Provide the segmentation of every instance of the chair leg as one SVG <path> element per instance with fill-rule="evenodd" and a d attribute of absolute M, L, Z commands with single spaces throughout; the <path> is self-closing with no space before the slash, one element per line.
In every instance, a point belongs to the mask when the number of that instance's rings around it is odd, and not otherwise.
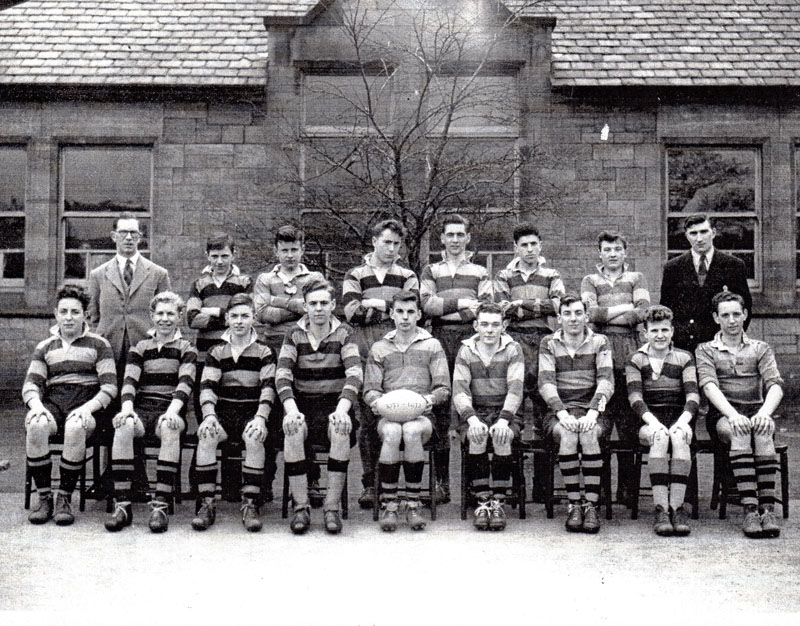
<path fill-rule="evenodd" d="M 710 510 L 717 510 L 720 501 L 721 481 L 722 472 L 720 466 L 720 461 L 718 457 L 718 452 L 714 450 L 713 455 L 712 493 L 710 504 Z"/>
<path fill-rule="evenodd" d="M 286 519 L 288 516 L 289 486 L 289 479 L 286 470 L 285 462 L 284 461 L 283 482 L 282 487 L 281 510 L 281 515 L 282 519 Z"/>
<path fill-rule="evenodd" d="M 467 501 L 469 486 L 471 480 L 468 474 L 465 445 L 463 443 L 460 447 L 461 459 L 461 499 L 460 512 L 461 520 L 464 521 L 467 519 L 467 510 L 468 512 Z"/>
<path fill-rule="evenodd" d="M 349 498 L 348 489 L 349 489 L 347 472 L 344 478 L 343 491 L 342 489 L 341 501 L 342 519 L 348 520 L 349 516 Z"/>
<path fill-rule="evenodd" d="M 379 501 L 380 497 L 380 477 L 379 464 L 377 461 L 375 464 L 373 481 L 374 491 L 375 496 L 373 502 L 373 521 L 377 522 L 379 518 L 379 509 L 380 505 Z"/>
<path fill-rule="evenodd" d="M 549 446 L 546 452 L 547 464 L 547 477 L 546 475 L 547 492 L 545 495 L 546 500 L 545 504 L 546 510 L 546 515 L 548 519 L 554 519 L 554 501 L 555 479 L 555 462 L 556 464 L 555 454 L 552 448 Z"/>
<path fill-rule="evenodd" d="M 639 503 L 641 484 L 642 458 L 643 457 L 641 449 L 636 448 L 633 453 L 633 484 L 629 494 L 629 505 L 631 512 L 631 519 L 634 520 L 638 519 L 639 509 Z"/>
<path fill-rule="evenodd" d="M 523 462 L 524 458 L 519 448 L 515 448 L 512 452 L 513 458 L 513 468 L 514 473 L 513 480 L 516 493 L 519 519 L 526 519 L 527 515 L 526 508 L 526 487 Z"/>
<path fill-rule="evenodd" d="M 431 446 L 429 453 L 429 486 L 431 506 L 431 521 L 436 521 L 437 517 L 436 486 L 436 444 Z"/>
<path fill-rule="evenodd" d="M 30 509 L 31 496 L 32 492 L 32 475 L 26 461 L 25 479 L 24 490 L 24 509 L 26 510 Z"/>
<path fill-rule="evenodd" d="M 79 475 L 79 511 L 84 513 L 86 506 L 86 462 L 84 462 Z"/>
<path fill-rule="evenodd" d="M 692 505 L 692 511 L 691 516 L 693 520 L 699 519 L 699 484 L 697 462 L 696 454 L 693 453 L 691 457 L 691 466 L 689 478 L 688 489 L 689 492 L 687 500 Z"/>
<path fill-rule="evenodd" d="M 727 515 L 727 507 L 729 494 L 731 486 L 730 483 L 730 470 L 727 458 L 720 458 L 720 471 L 721 473 L 719 478 L 720 484 L 719 509 L 719 519 L 726 519 Z M 721 452 L 720 457 L 727 456 L 727 452 Z"/>
<path fill-rule="evenodd" d="M 605 514 L 606 520 L 611 520 L 613 517 L 613 498 L 611 488 L 611 453 L 606 447 L 602 451 L 602 464 L 603 464 L 601 476 L 601 494 L 605 491 Z"/>
<path fill-rule="evenodd" d="M 788 450 L 782 450 L 780 454 L 781 492 L 782 504 L 782 515 L 784 519 L 788 519 L 789 515 L 789 502 L 790 498 L 789 493 L 789 475 L 788 454 Z"/>

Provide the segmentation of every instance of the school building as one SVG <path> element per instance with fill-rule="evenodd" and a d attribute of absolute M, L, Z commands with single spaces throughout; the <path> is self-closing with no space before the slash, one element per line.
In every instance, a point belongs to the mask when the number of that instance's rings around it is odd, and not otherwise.
<path fill-rule="evenodd" d="M 81 281 L 114 251 L 109 235 L 114 215 L 123 210 L 136 212 L 145 228 L 144 253 L 170 271 L 174 289 L 185 295 L 204 262 L 204 241 L 212 230 L 228 230 L 242 242 L 241 269 L 254 274 L 271 267 L 272 230 L 287 219 L 318 220 L 320 216 L 302 211 L 302 185 L 279 184 L 297 173 L 308 176 L 314 165 L 295 139 L 297 129 L 327 141 L 347 141 L 347 129 L 328 123 L 329 111 L 311 96 L 321 83 L 346 91 L 353 80 L 353 55 L 335 18 L 338 1 L 119 1 L 28 0 L 0 5 L 0 389 L 19 388 L 31 351 L 51 325 L 54 288 L 64 280 Z M 645 274 L 656 302 L 664 259 L 688 247 L 682 233 L 682 216 L 702 210 L 718 218 L 717 246 L 745 259 L 755 303 L 750 333 L 773 344 L 790 385 L 794 363 L 800 361 L 800 192 L 797 181 L 800 153 L 800 8 L 794 0 L 551 0 L 524 7 L 512 27 L 504 22 L 521 2 L 466 1 L 485 22 L 485 33 L 504 33 L 479 75 L 487 84 L 515 90 L 515 124 L 470 123 L 456 129 L 464 145 L 534 147 L 538 156 L 516 174 L 514 191 L 522 197 L 551 188 L 553 209 L 536 214 L 548 264 L 560 270 L 572 290 L 597 262 L 595 237 L 601 229 L 620 229 L 628 236 L 631 265 Z M 494 272 L 509 258 L 510 227 L 479 232 L 472 242 Z M 401 0 L 387 13 L 387 0 L 360 3 L 381 20 L 388 36 L 404 27 L 401 8 L 423 1 Z M 403 108 L 400 97 L 387 110 Z"/>

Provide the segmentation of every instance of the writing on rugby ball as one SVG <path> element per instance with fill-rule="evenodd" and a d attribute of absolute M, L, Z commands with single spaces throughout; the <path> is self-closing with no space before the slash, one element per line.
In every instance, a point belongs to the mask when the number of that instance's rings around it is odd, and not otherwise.
<path fill-rule="evenodd" d="M 398 422 L 405 422 L 419 417 L 424 411 L 427 405 L 423 396 L 411 390 L 403 389 L 399 389 L 387 393 L 380 398 L 376 403 L 376 409 L 380 416 L 391 421 Z"/>

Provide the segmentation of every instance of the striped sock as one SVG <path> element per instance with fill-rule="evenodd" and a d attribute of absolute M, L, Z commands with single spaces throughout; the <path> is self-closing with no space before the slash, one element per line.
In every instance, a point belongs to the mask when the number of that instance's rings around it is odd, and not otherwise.
<path fill-rule="evenodd" d="M 130 502 L 132 494 L 132 485 L 134 469 L 134 463 L 132 458 L 127 459 L 112 459 L 111 466 L 112 477 L 114 485 L 115 499 L 121 502 Z"/>
<path fill-rule="evenodd" d="M 654 506 L 660 506 L 666 511 L 669 505 L 669 484 L 670 480 L 669 469 L 669 459 L 666 457 L 655 457 L 651 455 L 648 459 L 648 466 L 650 481 L 652 488 L 653 500 Z"/>
<path fill-rule="evenodd" d="M 730 463 L 730 467 L 737 485 L 742 505 L 745 506 L 749 505 L 756 506 L 758 502 L 755 465 L 752 452 L 748 451 L 737 451 L 731 450 L 729 454 Z"/>
<path fill-rule="evenodd" d="M 587 502 L 594 504 L 599 503 L 600 494 L 601 480 L 603 465 L 603 459 L 601 454 L 587 454 L 583 453 L 581 459 L 581 466 L 583 473 L 585 488 Z"/>
<path fill-rule="evenodd" d="M 242 497 L 252 500 L 260 504 L 261 495 L 264 471 L 263 467 L 258 468 L 243 464 L 242 469 L 242 486 L 241 491 Z"/>
<path fill-rule="evenodd" d="M 489 457 L 487 452 L 475 454 L 469 453 L 466 458 L 467 470 L 468 474 L 471 478 L 471 486 L 474 493 L 481 493 L 489 491 L 489 482 L 490 472 Z"/>
<path fill-rule="evenodd" d="M 158 459 L 156 467 L 156 477 L 157 481 L 156 490 L 156 497 L 161 498 L 168 502 L 172 498 L 178 473 L 178 463 Z"/>
<path fill-rule="evenodd" d="M 403 469 L 406 486 L 406 492 L 408 499 L 418 501 L 420 497 L 424 467 L 424 461 L 419 461 L 413 462 L 403 461 Z"/>
<path fill-rule="evenodd" d="M 671 509 L 676 510 L 684 504 L 686 490 L 689 476 L 691 469 L 691 459 L 679 459 L 673 458 L 671 462 L 670 473 L 670 493 L 669 498 Z"/>
<path fill-rule="evenodd" d="M 83 459 L 79 461 L 70 461 L 65 459 L 62 454 L 60 462 L 60 487 L 59 491 L 65 494 L 71 494 L 74 490 L 85 462 Z"/>
<path fill-rule="evenodd" d="M 495 453 L 492 458 L 491 464 L 492 488 L 493 495 L 495 499 L 504 500 L 507 490 L 511 487 L 512 459 L 510 455 L 500 455 Z"/>
<path fill-rule="evenodd" d="M 308 496 L 308 487 L 307 464 L 306 459 L 298 461 L 285 463 L 285 471 L 288 477 L 290 490 L 295 507 L 307 506 L 309 501 Z"/>
<path fill-rule="evenodd" d="M 197 465 L 195 472 L 198 488 L 198 493 L 200 498 L 215 498 L 215 492 L 219 462 L 215 462 L 207 465 Z"/>
<path fill-rule="evenodd" d="M 758 498 L 758 502 L 760 506 L 771 506 L 775 504 L 775 494 L 776 474 L 779 468 L 777 454 L 765 456 L 755 456 L 755 469 L 757 478 Z"/>
<path fill-rule="evenodd" d="M 52 489 L 52 465 L 51 454 L 48 450 L 47 454 L 41 457 L 27 457 L 27 462 L 33 481 L 40 496 L 45 496 L 51 493 Z"/>
<path fill-rule="evenodd" d="M 390 463 L 378 462 L 379 479 L 381 484 L 381 501 L 391 501 L 397 499 L 397 494 L 400 470 L 400 463 Z"/>
<path fill-rule="evenodd" d="M 558 459 L 559 466 L 567 493 L 569 503 L 580 503 L 580 470 L 579 457 L 577 453 L 571 454 L 559 454 Z"/>

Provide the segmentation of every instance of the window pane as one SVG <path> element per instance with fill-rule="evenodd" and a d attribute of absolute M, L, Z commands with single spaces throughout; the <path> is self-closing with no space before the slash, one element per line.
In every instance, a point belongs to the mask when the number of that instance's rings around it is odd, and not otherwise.
<path fill-rule="evenodd" d="M 755 250 L 757 224 L 755 218 L 713 218 L 716 231 L 714 242 L 715 247 L 725 250 Z M 683 218 L 668 218 L 668 250 L 687 250 L 691 248 L 684 234 Z"/>
<path fill-rule="evenodd" d="M 27 157 L 26 150 L 21 147 L 1 146 L 0 151 L 0 211 L 23 211 L 25 202 L 25 188 Z"/>
<path fill-rule="evenodd" d="M 483 128 L 508 129 L 510 133 L 517 128 L 520 109 L 518 97 L 519 93 L 515 76 L 434 76 L 430 84 L 426 106 L 430 119 L 430 127 L 442 130 L 449 117 L 450 130 Z"/>
<path fill-rule="evenodd" d="M 86 279 L 88 275 L 86 267 L 86 254 L 81 253 L 77 254 L 69 253 L 65 255 L 65 264 L 64 279 Z"/>
<path fill-rule="evenodd" d="M 3 255 L 4 261 L 2 278 L 9 279 L 20 279 L 24 278 L 24 253 L 18 252 L 20 253 L 6 253 Z"/>
<path fill-rule="evenodd" d="M 114 218 L 101 218 L 87 217 L 83 218 L 73 217 L 68 217 L 64 219 L 65 229 L 65 250 L 114 250 L 115 246 L 111 239 L 114 222 Z M 148 242 L 147 238 L 149 225 L 147 220 L 142 219 L 139 223 L 143 235 L 139 245 L 139 251 L 148 249 Z"/>
<path fill-rule="evenodd" d="M 752 149 L 704 148 L 672 148 L 667 151 L 669 198 L 669 211 L 687 213 L 750 212 L 756 211 L 756 183 L 757 151 Z"/>
<path fill-rule="evenodd" d="M 23 217 L 4 217 L 0 219 L 0 249 L 24 249 L 24 242 L 25 220 Z"/>
<path fill-rule="evenodd" d="M 151 156 L 150 148 L 119 147 L 67 147 L 62 150 L 63 166 L 63 205 L 65 211 L 96 211 L 101 212 L 148 211 L 150 207 Z"/>
<path fill-rule="evenodd" d="M 376 123 L 385 129 L 391 118 L 391 79 L 385 75 L 369 76 L 365 77 L 349 75 L 320 75 L 306 74 L 304 80 L 305 126 L 309 127 L 320 126 L 335 127 L 343 129 L 365 128 L 371 125 L 367 114 L 371 111 Z"/>
<path fill-rule="evenodd" d="M 518 165 L 515 141 L 510 139 L 471 139 L 451 138 L 447 142 L 439 167 L 439 174 L 435 182 L 435 190 L 440 193 L 441 205 L 462 208 L 468 212 L 470 208 L 477 209 L 488 207 L 511 207 L 515 200 L 515 176 Z"/>

